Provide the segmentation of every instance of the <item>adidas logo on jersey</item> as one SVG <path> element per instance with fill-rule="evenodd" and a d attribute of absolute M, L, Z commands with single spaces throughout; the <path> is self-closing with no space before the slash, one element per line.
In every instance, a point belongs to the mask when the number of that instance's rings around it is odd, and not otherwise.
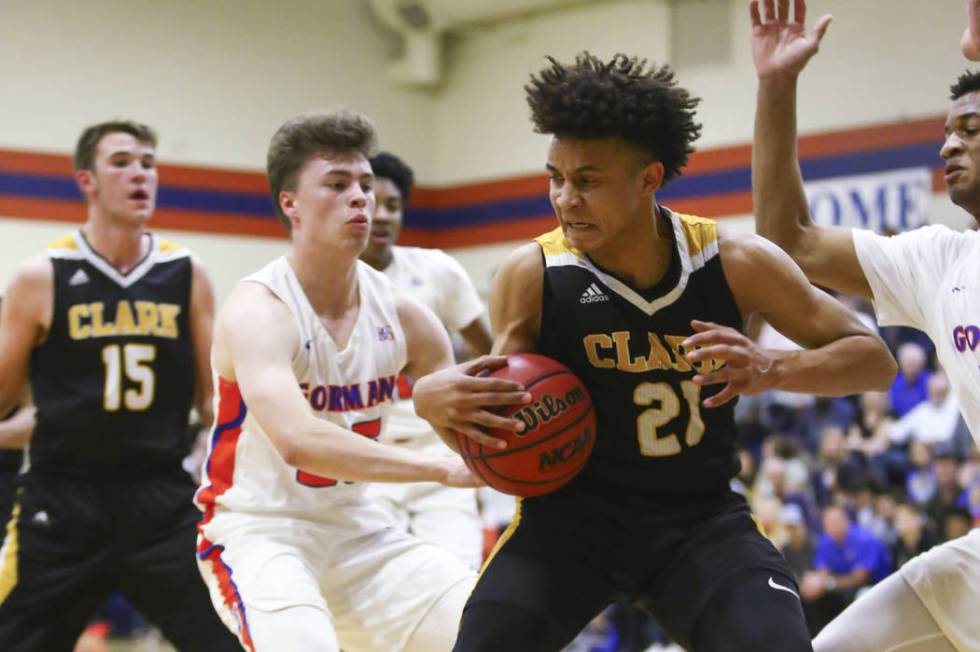
<path fill-rule="evenodd" d="M 91 280 L 90 279 L 86 272 L 82 269 L 78 269 L 70 278 L 68 282 L 69 286 L 76 286 L 87 283 Z"/>
<path fill-rule="evenodd" d="M 580 298 L 580 304 L 586 304 L 610 301 L 609 297 L 603 293 L 601 289 L 593 282 L 582 294 Z"/>

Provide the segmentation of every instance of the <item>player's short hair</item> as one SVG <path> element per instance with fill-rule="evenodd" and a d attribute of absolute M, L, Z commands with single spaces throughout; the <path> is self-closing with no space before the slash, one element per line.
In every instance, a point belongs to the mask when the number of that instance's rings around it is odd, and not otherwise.
<path fill-rule="evenodd" d="M 152 128 L 144 124 L 128 120 L 114 120 L 92 125 L 84 129 L 77 142 L 73 159 L 73 170 L 94 170 L 94 162 L 96 149 L 102 138 L 113 133 L 125 133 L 131 135 L 140 142 L 155 148 L 157 144 L 157 134 Z"/>
<path fill-rule="evenodd" d="M 391 180 L 400 191 L 403 201 L 407 204 L 414 182 L 414 172 L 402 159 L 388 152 L 380 152 L 369 160 L 376 178 L 383 178 Z"/>
<path fill-rule="evenodd" d="M 281 191 L 295 189 L 299 173 L 308 160 L 316 156 L 333 156 L 358 153 L 369 159 L 376 145 L 377 139 L 375 127 L 371 120 L 365 116 L 342 109 L 303 112 L 284 122 L 272 137 L 267 154 L 267 176 L 277 216 L 289 232 L 291 228 L 290 222 L 281 209 L 278 198 Z"/>
<path fill-rule="evenodd" d="M 679 176 L 690 154 L 694 151 L 692 144 L 700 135 L 701 125 L 695 121 L 695 109 L 701 100 L 677 85 L 673 70 L 668 66 L 648 65 L 647 60 L 618 54 L 606 62 L 586 51 L 577 55 L 573 64 L 567 66 L 548 56 L 551 65 L 532 76 L 525 89 L 535 129 L 538 133 L 582 139 L 617 138 L 630 144 L 664 165 L 664 182 Z"/>
<path fill-rule="evenodd" d="M 980 72 L 965 71 L 950 88 L 950 99 L 954 101 L 971 92 L 980 91 Z"/>

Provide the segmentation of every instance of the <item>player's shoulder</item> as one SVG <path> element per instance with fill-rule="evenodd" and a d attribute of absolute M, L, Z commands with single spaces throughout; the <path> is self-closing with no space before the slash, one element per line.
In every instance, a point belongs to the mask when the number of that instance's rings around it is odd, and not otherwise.
<path fill-rule="evenodd" d="M 436 270 L 441 271 L 449 268 L 454 270 L 460 266 L 457 260 L 441 249 L 398 245 L 392 248 L 392 255 L 403 265 L 419 271 L 431 271 Z"/>
<path fill-rule="evenodd" d="M 671 211 L 686 241 L 688 251 L 690 255 L 696 256 L 717 248 L 719 244 L 719 234 L 716 222 L 712 219 L 698 216 Z"/>
<path fill-rule="evenodd" d="M 26 258 L 17 268 L 12 279 L 11 283 L 36 288 L 40 286 L 53 284 L 54 276 L 54 270 L 48 250 L 43 251 Z"/>

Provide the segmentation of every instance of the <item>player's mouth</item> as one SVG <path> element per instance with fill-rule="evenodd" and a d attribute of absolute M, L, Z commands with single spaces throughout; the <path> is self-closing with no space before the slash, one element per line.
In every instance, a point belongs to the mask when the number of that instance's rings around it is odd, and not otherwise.
<path fill-rule="evenodd" d="M 149 201 L 150 197 L 148 191 L 141 189 L 131 192 L 128 199 L 139 202 L 144 202 Z"/>
<path fill-rule="evenodd" d="M 388 243 L 391 239 L 391 233 L 386 229 L 372 229 L 371 234 L 371 238 L 372 242 L 381 243 Z"/>
<path fill-rule="evenodd" d="M 957 175 L 967 170 L 963 167 L 955 164 L 947 164 L 944 169 L 944 178 L 947 183 L 954 181 Z"/>
<path fill-rule="evenodd" d="M 563 223 L 566 233 L 585 233 L 596 229 L 595 225 L 585 222 L 565 220 Z"/>
<path fill-rule="evenodd" d="M 359 214 L 348 220 L 347 224 L 352 226 L 360 230 L 368 231 L 370 225 L 370 221 L 368 217 L 364 214 Z"/>

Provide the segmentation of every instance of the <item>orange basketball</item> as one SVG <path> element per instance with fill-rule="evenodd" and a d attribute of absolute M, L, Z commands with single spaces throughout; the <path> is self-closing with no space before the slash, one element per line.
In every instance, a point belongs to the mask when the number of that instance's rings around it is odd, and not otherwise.
<path fill-rule="evenodd" d="M 595 414 L 589 394 L 582 382 L 564 365 L 548 357 L 535 354 L 508 355 L 507 365 L 488 374 L 522 383 L 532 397 L 530 405 L 505 407 L 499 414 L 519 418 L 526 426 L 522 433 L 493 429 L 490 434 L 505 440 L 508 445 L 506 449 L 494 449 L 483 446 L 460 434 L 456 435 L 460 453 L 469 468 L 490 486 L 504 493 L 526 497 L 549 493 L 568 483 L 584 466 L 595 443 Z"/>

